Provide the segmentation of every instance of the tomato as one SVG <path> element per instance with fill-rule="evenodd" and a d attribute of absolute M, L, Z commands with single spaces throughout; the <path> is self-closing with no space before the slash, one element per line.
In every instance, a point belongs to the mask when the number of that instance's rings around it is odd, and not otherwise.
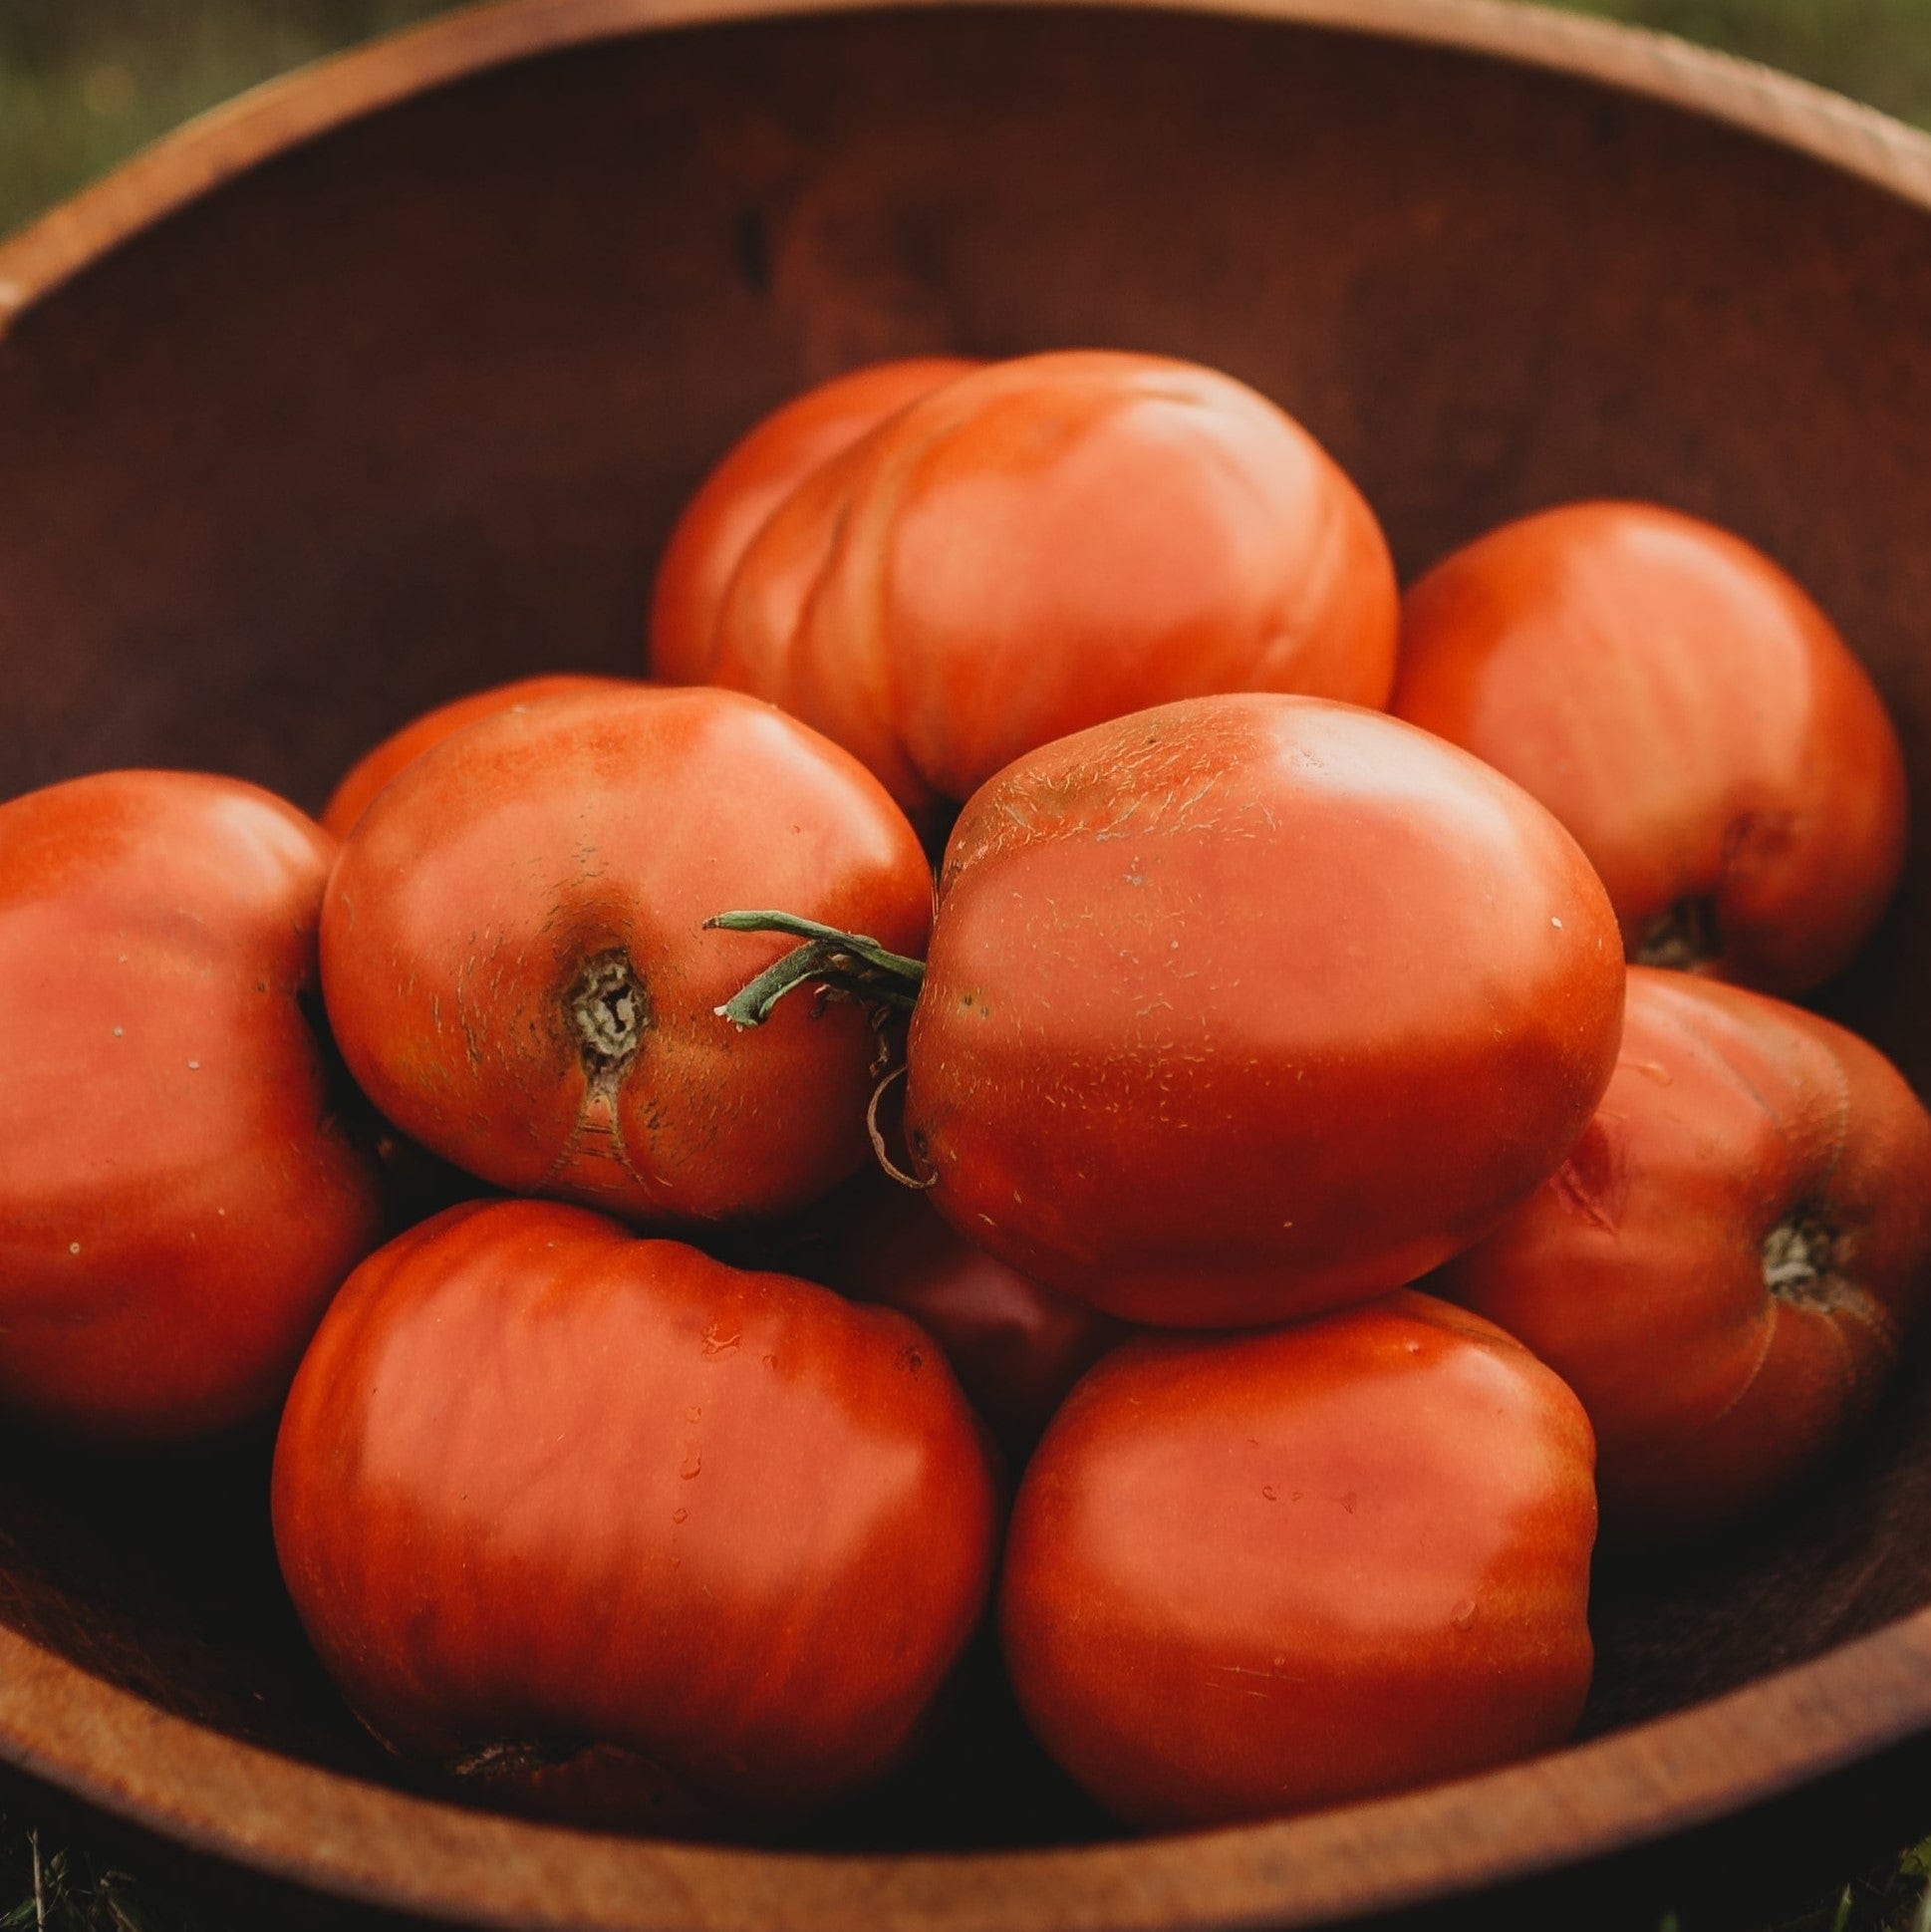
<path fill-rule="evenodd" d="M 1738 538 L 1684 515 L 1639 503 L 1580 503 L 1528 517 L 1495 531 L 1435 566 L 1408 594 L 1394 710 L 1490 761 L 1544 802 L 1578 839 L 1610 891 L 1630 958 L 1789 993 L 1815 985 L 1848 963 L 1880 915 L 1902 869 L 1907 803 L 1897 736 L 1869 678 L 1816 605 L 1774 563 Z"/>
<path fill-rule="evenodd" d="M 936 1347 L 911 1321 L 786 1276 L 740 1272 L 673 1241 L 640 1241 L 600 1215 L 546 1203 L 458 1206 L 379 1250 L 343 1287 L 297 1376 L 276 1446 L 273 1487 L 275 1540 L 290 1593 L 322 1660 L 362 1719 L 399 1753 L 486 1781 L 493 1796 L 563 1783 L 581 1807 L 657 1786 L 729 1816 L 801 1809 L 882 1775 L 902 1757 L 981 1612 L 993 1553 L 996 1499 L 976 1425 Z"/>
<path fill-rule="evenodd" d="M 939 1342 L 967 1396 L 1004 1447 L 1022 1462 L 1065 1394 L 1092 1363 L 1131 1331 L 1089 1305 L 1034 1282 L 959 1235 L 918 1195 L 876 1177 L 841 1204 L 822 1270 L 826 1282 L 858 1300 L 892 1305 L 916 1320 Z"/>
<path fill-rule="evenodd" d="M 732 573 L 763 522 L 806 476 L 906 406 L 978 365 L 966 359 L 935 357 L 881 363 L 853 371 L 813 388 L 767 415 L 727 452 L 687 506 L 670 538 L 658 572 L 650 623 L 650 661 L 654 674 L 670 683 L 703 683 L 717 617 Z"/>
<path fill-rule="evenodd" d="M 1071 731 L 1170 699 L 1222 690 L 1299 690 L 1379 705 L 1391 686 L 1399 609 L 1389 553 L 1373 514 L 1340 469 L 1302 428 L 1246 386 L 1203 368 L 1143 355 L 1064 353 L 1020 358 L 947 382 L 804 478 L 761 524 L 731 578 L 701 675 L 772 699 L 854 751 L 928 827 L 1014 757 Z"/>
<path fill-rule="evenodd" d="M 461 696 L 421 714 L 373 748 L 342 779 L 322 812 L 321 823 L 338 838 L 347 837 L 374 798 L 397 773 L 435 744 L 469 724 L 503 710 L 551 696 L 588 690 L 635 689 L 635 682 L 577 674 L 552 674 L 523 679 Z"/>
<path fill-rule="evenodd" d="M 108 1443 L 201 1437 L 272 1409 L 331 1293 L 382 1235 L 382 1192 L 374 1157 L 344 1130 L 330 1052 L 317 1030 L 317 926 L 335 842 L 289 804 L 238 780 L 173 772 L 124 771 L 77 779 L 0 804 L 0 1405 L 45 1427 Z"/>
<path fill-rule="evenodd" d="M 344 846 L 323 907 L 322 962 L 328 1004 L 345 1059 L 381 1110 L 424 1147 L 501 1188 L 581 1200 L 643 1222 L 674 1223 L 786 1212 L 824 1195 L 864 1159 L 863 1116 L 877 1043 L 859 1007 L 794 1003 L 772 1030 L 748 1039 L 720 1022 L 712 1010 L 738 983 L 745 940 L 701 931 L 705 915 L 737 900 L 803 902 L 911 951 L 923 947 L 931 915 L 931 878 L 914 832 L 874 780 L 845 753 L 763 703 L 723 690 L 642 689 L 552 698 L 471 724 L 409 766 L 377 798 Z"/>
<path fill-rule="evenodd" d="M 1381 714 L 1313 699 L 1256 693 L 1186 701 L 1094 728 L 1023 757 L 969 801 L 946 853 L 928 967 L 871 956 L 878 976 L 920 985 L 910 1026 L 904 1130 L 931 1203 L 963 1234 L 1030 1277 L 1133 1322 L 1233 1327 L 1302 1316 L 1400 1286 L 1472 1242 L 1557 1167 L 1588 1121 L 1615 1062 L 1624 978 L 1612 910 L 1574 841 L 1528 796 L 1469 755 Z M 761 1018 L 783 980 L 821 984 L 863 946 L 811 941 L 726 1010 L 742 1024 Z"/>
<path fill-rule="evenodd" d="M 1595 1515 L 1589 1424 L 1567 1388 L 1499 1329 L 1422 1294 L 1407 1292 L 1312 1323 L 1238 1337 L 1139 1338 L 1106 1357 L 1073 1391 L 1026 1469 L 1009 1527 L 1000 1593 L 1001 1636 L 1013 1687 L 1040 1741 L 1085 1790 L 1130 1822 L 1156 1828 L 1238 1821 L 1388 1793 L 1517 1759 L 1560 1742 L 1579 1718 L 1592 1668 L 1586 1609 Z"/>
<path fill-rule="evenodd" d="M 1923 1300 L 1931 1257 L 1931 1121 L 1901 1076 L 1876 1050 L 1828 1021 L 1761 995 L 1674 973 L 1632 968 L 1622 1058 L 1598 1113 L 1562 1168 L 1497 1231 L 1429 1283 L 1512 1331 L 1575 1388 L 1596 1426 L 1605 1526 L 1627 1540 L 1710 1530 L 1763 1506 L 1818 1462 L 1874 1405 Z"/>

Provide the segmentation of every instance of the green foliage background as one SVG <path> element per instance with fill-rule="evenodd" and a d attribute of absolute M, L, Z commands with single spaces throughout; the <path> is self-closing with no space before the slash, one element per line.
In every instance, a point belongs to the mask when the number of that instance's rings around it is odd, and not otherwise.
<path fill-rule="evenodd" d="M 449 11 L 449 0 L 0 0 L 0 232 L 13 227 L 186 118 L 279 73 L 362 39 Z M 1931 128 L 1931 0 L 1556 0 L 1560 4 L 1675 33 L 1793 70 Z M 45 1927 L 51 1932 L 192 1932 L 208 1923 L 158 1885 L 109 1868 L 85 1846 L 53 1844 L 27 1816 L 0 1816 L 0 1929 Z M 1931 1842 L 1884 1871 L 1854 1879 L 1821 1901 L 1793 1901 L 1785 1932 L 1931 1932 Z M 1670 1919 L 1668 1932 L 1697 1932 Z"/>

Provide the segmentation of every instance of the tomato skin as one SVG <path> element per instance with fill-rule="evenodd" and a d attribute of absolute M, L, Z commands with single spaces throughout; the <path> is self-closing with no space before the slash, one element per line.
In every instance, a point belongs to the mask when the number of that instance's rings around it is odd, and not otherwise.
<path fill-rule="evenodd" d="M 1138 1338 L 1108 1356 L 1073 1390 L 1026 1469 L 1008 1532 L 1000 1592 L 1001 1637 L 1012 1684 L 1041 1743 L 1090 1794 L 1131 1823 L 1156 1828 L 1237 1822 L 1392 1792 L 1522 1757 L 1562 1741 L 1579 1717 L 1592 1667 L 1586 1608 L 1595 1515 L 1589 1427 L 1561 1381 L 1497 1329 L 1427 1296 L 1407 1291 L 1311 1323 L 1241 1336 Z"/>
<path fill-rule="evenodd" d="M 899 1759 L 980 1614 L 994 1549 L 994 1492 L 975 1424 L 938 1350 L 913 1323 L 790 1277 L 737 1271 L 678 1242 L 640 1240 L 602 1216 L 547 1203 L 510 1202 L 453 1208 L 378 1251 L 344 1286 L 298 1375 L 276 1445 L 272 1515 L 290 1594 L 323 1661 L 364 1721 L 404 1756 L 494 1769 L 523 1744 L 556 1750 L 539 1783 L 586 1761 L 575 1802 L 596 1809 L 596 1784 L 637 1785 L 640 1758 L 673 1786 L 728 1814 L 799 1810 L 877 1777 Z"/>
<path fill-rule="evenodd" d="M 857 1185 L 850 1201 L 842 1201 L 822 1274 L 828 1284 L 858 1300 L 892 1306 L 914 1319 L 942 1346 L 968 1399 L 1007 1452 L 1021 1463 L 1065 1395 L 1089 1366 L 1132 1331 L 1089 1305 L 1031 1280 L 954 1231 L 921 1196 L 882 1179 Z"/>
<path fill-rule="evenodd" d="M 275 1406 L 331 1293 L 383 1234 L 382 1188 L 374 1159 L 340 1124 L 329 1059 L 300 1002 L 317 993 L 317 926 L 335 841 L 286 802 L 239 780 L 167 771 L 116 771 L 59 784 L 0 805 L 0 1405 L 44 1427 L 101 1444 L 181 1441 L 218 1432 Z"/>
<path fill-rule="evenodd" d="M 1905 771 L 1895 732 L 1869 678 L 1815 603 L 1766 556 L 1721 529 L 1652 505 L 1589 501 L 1509 523 L 1436 565 L 1407 595 L 1394 711 L 1483 756 L 1549 806 L 1588 852 L 1615 904 L 1631 960 L 1694 965 L 1720 977 L 1786 994 L 1812 987 L 1849 963 L 1889 900 L 1903 864 L 1906 810 Z M 1715 923 L 1686 950 L 1675 908 L 1696 908 L 1690 930 Z"/>
<path fill-rule="evenodd" d="M 347 837 L 375 797 L 397 773 L 443 739 L 487 715 L 552 696 L 590 690 L 637 689 L 635 681 L 568 673 L 533 676 L 466 694 L 422 713 L 369 751 L 341 780 L 321 814 L 321 824 L 339 840 Z"/>
<path fill-rule="evenodd" d="M 1428 1286 L 1498 1321 L 1563 1376 L 1584 1402 L 1597 1432 L 1605 1532 L 1635 1542 L 1712 1530 L 1763 1507 L 1818 1463 L 1874 1406 L 1924 1300 L 1931 1257 L 1931 1118 L 1893 1067 L 1873 1048 L 1825 1019 L 1743 989 L 1642 967 L 1631 969 L 1622 1057 L 1596 1117 L 1562 1168 L 1491 1236 L 1435 1276 Z M 1773 1293 L 1766 1266 L 1798 1259 L 1787 1231 L 1801 1221 L 1821 1271 Z"/>
<path fill-rule="evenodd" d="M 687 505 L 667 545 L 657 576 L 650 622 L 649 660 L 653 675 L 669 683 L 704 683 L 717 619 L 733 571 L 765 520 L 806 476 L 906 406 L 979 365 L 963 358 L 932 357 L 890 361 L 861 368 L 816 386 L 766 415 L 726 453 Z"/>
<path fill-rule="evenodd" d="M 1614 1064 L 1624 977 L 1611 909 L 1574 843 L 1535 802 L 1466 754 L 1377 713 L 1300 697 L 1253 695 L 1192 700 L 1118 721 L 1040 749 L 1003 773 L 969 802 L 948 848 L 925 984 L 910 1026 L 906 1127 L 913 1156 L 936 1181 L 928 1197 L 955 1227 L 1026 1274 L 1133 1322 L 1232 1327 L 1298 1317 L 1400 1286 L 1473 1242 L 1552 1171 L 1586 1124 Z"/>
<path fill-rule="evenodd" d="M 914 817 L 930 823 L 1021 753 L 1094 723 L 1168 700 L 1219 690 L 1291 690 L 1380 705 L 1392 683 L 1399 607 L 1388 549 L 1371 511 L 1339 467 L 1295 421 L 1232 377 L 1158 357 L 1073 351 L 1015 359 L 957 379 L 914 403 L 798 484 L 746 547 L 719 614 L 705 675 L 779 702 L 864 758 Z"/>
<path fill-rule="evenodd" d="M 644 689 L 552 698 L 474 724 L 414 762 L 380 795 L 344 846 L 323 906 L 322 965 L 329 1009 L 348 1065 L 384 1113 L 429 1150 L 501 1188 L 583 1201 L 640 1222 L 666 1225 L 784 1213 L 821 1197 L 860 1165 L 876 1041 L 858 1006 L 793 1000 L 757 1033 L 737 1033 L 713 1009 L 786 948 L 783 940 L 702 931 L 707 917 L 739 905 L 799 907 L 912 954 L 923 950 L 931 915 L 931 877 L 915 834 L 873 778 L 846 754 L 764 703 L 715 690 Z"/>

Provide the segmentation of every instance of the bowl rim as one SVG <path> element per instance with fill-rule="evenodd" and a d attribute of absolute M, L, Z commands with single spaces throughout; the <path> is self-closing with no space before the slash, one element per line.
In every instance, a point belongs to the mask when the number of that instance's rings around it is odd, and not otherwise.
<path fill-rule="evenodd" d="M 827 1854 L 716 1848 L 586 1832 L 465 1809 L 302 1763 L 170 1714 L 0 1625 L 0 1760 L 113 1815 L 206 1855 L 345 1900 L 465 1924 L 585 1932 L 701 1925 L 709 1932 L 846 1932 L 853 1923 L 916 1924 L 928 1932 L 1051 1927 L 1058 1932 L 1308 1926 L 1468 1893 L 1655 1841 L 1775 1798 L 1931 1730 L 1931 1606 L 1812 1659 L 1667 1716 L 1528 1762 L 1421 1791 L 1271 1823 L 1097 1846 L 937 1854 Z M 0 243 L 0 341 L 17 317 L 129 241 L 244 171 L 412 97 L 542 54 L 673 28 L 898 9 L 986 4 L 986 0 L 498 0 L 363 46 L 258 88 L 190 123 Z M 998 5 L 1191 13 L 1331 29 L 1496 57 L 1690 110 L 1803 153 L 1931 211 L 1931 138 L 1810 83 L 1651 32 L 1509 0 L 998 0 Z"/>

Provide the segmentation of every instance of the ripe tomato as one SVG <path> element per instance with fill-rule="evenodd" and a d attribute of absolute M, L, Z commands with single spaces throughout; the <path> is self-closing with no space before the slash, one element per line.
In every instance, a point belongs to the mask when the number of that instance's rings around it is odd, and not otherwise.
<path fill-rule="evenodd" d="M 329 1050 L 318 1034 L 317 926 L 335 842 L 289 804 L 238 780 L 135 770 L 80 778 L 0 804 L 0 1405 L 41 1424 L 96 1441 L 181 1440 L 217 1431 L 275 1406 L 331 1293 L 382 1235 L 381 1189 L 374 1157 L 344 1132 Z"/>
<path fill-rule="evenodd" d="M 704 683 L 718 613 L 732 574 L 747 546 L 771 512 L 807 475 L 909 404 L 978 365 L 966 359 L 933 357 L 880 363 L 848 373 L 800 395 L 762 419 L 718 463 L 689 503 L 673 532 L 659 568 L 650 623 L 650 662 L 655 676 L 672 683 Z"/>
<path fill-rule="evenodd" d="M 1760 552 L 1713 526 L 1642 503 L 1581 503 L 1528 517 L 1493 532 L 1437 565 L 1408 594 L 1394 710 L 1491 762 L 1543 801 L 1578 839 L 1608 888 L 1631 960 L 1696 969 L 1774 991 L 1800 991 L 1847 965 L 1883 909 L 1903 864 L 1906 798 L 1901 751 L 1879 695 L 1834 629 L 1802 590 Z"/>
<path fill-rule="evenodd" d="M 322 812 L 321 824 L 338 838 L 346 838 L 374 798 L 397 773 L 435 744 L 469 724 L 496 712 L 555 695 L 587 690 L 636 689 L 635 682 L 578 674 L 555 674 L 527 678 L 461 696 L 421 714 L 373 748 L 342 779 Z"/>
<path fill-rule="evenodd" d="M 1029 1279 L 955 1232 L 921 1197 L 875 1176 L 856 1186 L 851 1201 L 841 1201 L 822 1270 L 826 1283 L 857 1299 L 889 1305 L 912 1317 L 939 1342 L 970 1401 L 1014 1460 L 1022 1461 L 1069 1389 L 1095 1360 L 1132 1331 L 1090 1306 Z"/>
<path fill-rule="evenodd" d="M 1605 1525 L 1636 1539 L 1712 1529 L 1768 1502 L 1826 1454 L 1874 1405 L 1924 1297 L 1931 1254 L 1931 1117 L 1879 1052 L 1828 1021 L 1763 996 L 1673 973 L 1631 969 L 1622 1057 L 1598 1113 L 1562 1168 L 1497 1231 L 1429 1283 L 1512 1331 L 1576 1389 L 1597 1431 Z"/>
<path fill-rule="evenodd" d="M 763 703 L 720 690 L 643 689 L 554 697 L 474 723 L 410 765 L 379 795 L 344 846 L 322 914 L 323 983 L 344 1056 L 367 1092 L 407 1134 L 498 1187 L 586 1201 L 640 1221 L 674 1222 L 786 1212 L 825 1194 L 864 1159 L 863 1116 L 877 1042 L 857 1006 L 792 1004 L 781 1029 L 747 1039 L 718 1021 L 712 1009 L 738 984 L 744 941 L 700 930 L 706 914 L 737 900 L 803 902 L 911 951 L 923 947 L 931 916 L 931 878 L 915 834 L 875 781 L 845 753 Z"/>
<path fill-rule="evenodd" d="M 928 825 L 1019 754 L 1085 726 L 1170 699 L 1219 690 L 1300 690 L 1379 705 L 1390 690 L 1399 610 L 1390 558 L 1373 514 L 1343 473 L 1303 429 L 1243 384 L 1202 368 L 1146 356 L 1071 352 L 1015 359 L 948 382 L 812 472 L 764 521 L 731 578 L 701 675 L 773 699 L 852 750 Z"/>
<path fill-rule="evenodd" d="M 972 798 L 947 850 L 928 967 L 869 955 L 879 976 L 922 985 L 911 1021 L 905 1131 L 936 1208 L 966 1236 L 1029 1276 L 1134 1322 L 1204 1328 L 1294 1318 L 1387 1291 L 1467 1246 L 1556 1168 L 1591 1115 L 1616 1059 L 1624 976 L 1610 905 L 1574 842 L 1533 799 L 1467 754 L 1381 714 L 1313 699 L 1256 693 L 1186 701 L 1096 727 L 1025 756 Z M 787 983 L 836 982 L 858 945 L 810 941 L 725 1009 L 744 1025 L 760 1019 Z"/>
<path fill-rule="evenodd" d="M 361 1717 L 400 1754 L 486 1776 L 493 1794 L 565 1783 L 588 1808 L 654 1782 L 729 1814 L 798 1810 L 878 1776 L 900 1759 L 980 1614 L 993 1553 L 996 1499 L 976 1425 L 935 1345 L 910 1321 L 782 1275 L 739 1272 L 678 1242 L 640 1240 L 585 1210 L 515 1202 L 458 1207 L 390 1243 L 355 1272 L 330 1311 L 295 1381 L 276 1448 L 272 1502 L 277 1549 L 298 1613 L 325 1664 Z"/>
<path fill-rule="evenodd" d="M 1108 1355 L 1072 1392 L 1028 1466 L 1013 1510 L 1000 1590 L 1001 1635 L 1013 1687 L 1041 1743 L 1089 1793 L 1132 1823 L 1161 1828 L 1252 1819 L 1424 1784 L 1526 1755 L 1560 1742 L 1579 1718 L 1592 1667 L 1585 1611 L 1595 1516 L 1589 1424 L 1562 1382 L 1498 1329 L 1422 1294 L 1407 1292 L 1312 1323 L 1234 1338 L 1139 1338 Z"/>

